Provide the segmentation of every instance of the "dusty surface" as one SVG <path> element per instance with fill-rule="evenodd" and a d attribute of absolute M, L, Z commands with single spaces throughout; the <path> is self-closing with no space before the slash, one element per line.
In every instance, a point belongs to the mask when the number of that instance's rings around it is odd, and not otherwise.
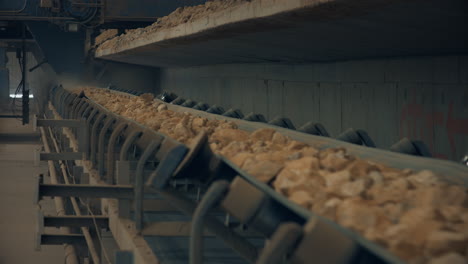
<path fill-rule="evenodd" d="M 114 38 L 108 40 L 98 47 L 98 49 L 114 49 L 125 43 L 128 43 L 137 39 L 143 37 L 149 33 L 164 29 L 172 28 L 181 24 L 194 21 L 203 17 L 209 14 L 237 6 L 243 3 L 254 1 L 252 0 L 211 0 L 202 5 L 184 7 L 180 7 L 167 16 L 159 18 L 156 22 L 149 26 L 144 28 L 140 28 L 126 31 L 126 33 Z"/>
<path fill-rule="evenodd" d="M 119 32 L 118 33 L 118 29 L 109 29 L 102 32 L 102 33 L 95 38 L 95 46 L 97 46 L 101 44 L 107 40 L 111 39 L 117 36 Z"/>
<path fill-rule="evenodd" d="M 391 252 L 410 263 L 467 263 L 468 251 L 468 205 L 467 188 L 453 185 L 440 181 L 438 176 L 429 171 L 399 170 L 348 155 L 345 149 L 329 149 L 319 150 L 308 145 L 291 139 L 271 129 L 261 129 L 250 133 L 238 129 L 233 122 L 210 120 L 185 113 L 181 113 L 168 110 L 166 105 L 153 100 L 153 95 L 147 94 L 137 97 L 113 94 L 109 91 L 86 88 L 85 92 L 87 96 L 115 113 L 134 120 L 184 143 L 188 143 L 198 133 L 203 130 L 208 132 L 210 145 L 215 152 L 225 156 L 246 171 L 271 186 L 294 202 L 308 209 L 355 231 L 386 248 Z"/>

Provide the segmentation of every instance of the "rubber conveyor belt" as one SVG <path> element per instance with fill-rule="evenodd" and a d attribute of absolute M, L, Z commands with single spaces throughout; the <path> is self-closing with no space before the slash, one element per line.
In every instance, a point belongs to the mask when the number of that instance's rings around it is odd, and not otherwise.
<path fill-rule="evenodd" d="M 338 239 L 351 241 L 347 248 L 352 248 L 352 252 L 345 260 L 357 263 L 397 263 L 401 261 L 377 245 L 365 239 L 361 236 L 342 227 L 332 222 L 322 218 L 291 202 L 268 186 L 258 181 L 227 160 L 208 152 L 205 145 L 197 149 L 189 145 L 189 152 L 181 166 L 187 166 L 191 169 L 195 168 L 199 169 L 200 164 L 190 164 L 190 160 L 195 162 L 217 160 L 220 165 L 217 173 L 222 172 L 224 177 L 230 181 L 236 181 L 237 174 L 244 181 L 267 196 L 274 210 L 278 210 L 288 217 L 281 220 L 279 225 L 273 225 L 277 229 L 284 222 L 294 222 L 302 226 L 314 219 L 320 223 L 314 225 L 330 228 L 338 233 Z M 343 147 L 347 149 L 348 153 L 361 158 L 381 163 L 396 168 L 408 168 L 416 170 L 431 170 L 446 177 L 446 180 L 468 186 L 468 168 L 454 162 L 417 157 L 372 148 L 368 148 L 332 139 L 303 133 L 265 124 L 241 120 L 208 113 L 180 106 L 167 104 L 169 109 L 178 112 L 186 112 L 211 119 L 229 120 L 237 124 L 240 129 L 251 131 L 261 128 L 270 127 L 293 139 L 306 143 L 318 148 Z M 101 118 L 95 118 L 95 120 L 103 121 L 102 113 L 110 114 L 103 107 L 87 99 L 83 99 L 57 86 L 53 91 L 52 103 L 63 118 L 80 119 L 83 113 L 101 112 Z M 117 120 L 123 120 L 134 128 L 138 128 L 146 133 L 149 129 L 137 124 L 133 121 L 120 117 L 112 116 Z M 211 176 L 209 179 L 196 179 L 197 183 L 201 183 L 204 191 L 213 180 Z M 136 145 L 143 150 L 153 136 L 147 136 L 148 140 L 141 140 Z M 163 190 L 172 179 L 167 177 L 167 181 L 157 187 Z M 174 173 L 185 176 L 179 166 L 179 170 L 173 170 L 169 176 Z M 266 231 L 267 237 L 272 238 L 276 230 Z M 96 130 L 105 126 L 98 124 L 94 126 Z M 203 158 L 192 156 L 200 152 Z M 149 178 L 154 178 L 158 173 L 152 173 Z M 128 138 L 130 134 L 126 131 L 124 137 Z M 185 180 L 178 177 L 177 181 L 181 182 Z M 201 137 L 198 142 L 203 145 L 203 141 Z M 95 110 L 85 110 L 91 107 Z M 193 160 L 186 159 L 191 156 Z M 105 127 L 110 128 L 110 124 Z"/>

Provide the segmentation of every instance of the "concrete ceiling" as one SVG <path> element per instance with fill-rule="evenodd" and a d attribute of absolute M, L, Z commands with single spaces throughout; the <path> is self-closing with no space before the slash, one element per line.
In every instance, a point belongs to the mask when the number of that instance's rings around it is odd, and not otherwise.
<path fill-rule="evenodd" d="M 146 37 L 144 43 L 111 51 L 98 52 L 96 57 L 103 59 L 135 64 L 160 67 L 189 66 L 232 63 L 263 63 L 267 62 L 290 63 L 302 63 L 404 56 L 468 54 L 468 3 L 464 0 L 388 1 L 383 5 L 372 6 L 366 9 L 361 8 L 373 0 L 333 1 L 333 5 L 304 8 L 303 10 L 273 15 L 259 19 L 253 19 L 216 27 L 203 31 L 173 38 L 159 39 L 152 42 L 147 40 L 152 36 Z"/>

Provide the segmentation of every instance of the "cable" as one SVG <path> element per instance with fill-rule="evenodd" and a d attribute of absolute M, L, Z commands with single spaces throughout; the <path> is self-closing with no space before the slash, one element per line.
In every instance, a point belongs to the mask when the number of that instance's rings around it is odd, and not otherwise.
<path fill-rule="evenodd" d="M 106 260 L 108 264 L 112 264 L 106 250 L 105 249 L 104 244 L 102 240 L 102 238 L 99 232 L 96 232 L 97 236 L 103 252 L 104 253 L 104 257 Z M 94 225 L 97 231 L 99 228 L 96 221 L 96 218 L 91 209 L 89 205 L 89 204 L 84 203 L 80 197 L 79 199 L 81 204 L 85 205 L 87 207 L 88 211 L 91 216 L 93 220 Z"/>
<path fill-rule="evenodd" d="M 99 0 L 95 0 L 96 7 L 88 7 L 85 11 L 79 12 L 72 10 L 73 8 L 73 3 L 71 3 L 65 4 L 68 2 L 74 2 L 70 0 L 62 0 L 62 4 L 67 14 L 76 19 L 81 23 L 79 24 L 85 24 L 91 21 L 95 16 L 99 7 L 97 5 Z"/>
<path fill-rule="evenodd" d="M 87 26 L 85 24 L 93 20 L 95 17 L 98 11 L 98 7 L 96 6 L 94 9 L 94 11 L 92 15 L 87 19 L 86 20 L 81 22 L 80 24 Z M 98 0 L 95 0 L 95 4 L 97 5 L 98 4 Z"/>

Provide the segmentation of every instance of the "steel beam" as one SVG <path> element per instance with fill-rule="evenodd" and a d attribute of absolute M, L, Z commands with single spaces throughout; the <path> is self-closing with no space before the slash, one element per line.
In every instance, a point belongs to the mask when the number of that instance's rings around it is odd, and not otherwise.
<path fill-rule="evenodd" d="M 40 153 L 40 159 L 41 161 L 54 160 L 63 160 L 61 161 L 70 160 L 81 160 L 83 157 L 83 153 L 79 152 L 63 152 L 59 153 Z"/>
<path fill-rule="evenodd" d="M 79 263 L 75 247 L 69 243 L 64 246 L 66 256 L 65 263 L 70 264 L 77 264 Z M 55 207 L 58 216 L 64 215 L 65 211 L 65 200 L 61 197 L 54 197 Z M 58 178 L 56 170 L 53 161 L 47 161 L 48 165 L 51 183 L 58 183 Z M 41 127 L 41 135 L 44 146 L 45 151 L 50 152 L 50 147 L 46 136 L 45 129 Z M 36 238 L 36 249 L 40 250 L 41 240 L 42 237 L 38 234 Z M 72 229 L 66 227 L 59 228 L 63 234 L 70 234 Z M 39 199 L 38 190 L 37 188 L 34 197 L 36 200 L 36 205 Z M 37 184 L 41 183 L 41 177 L 37 177 Z M 42 228 L 41 224 L 38 228 Z"/>
<path fill-rule="evenodd" d="M 56 119 L 37 119 L 36 122 L 36 126 L 41 127 L 60 127 L 79 128 L 85 126 L 86 126 L 86 122 L 81 120 L 67 119 L 58 120 Z"/>
<path fill-rule="evenodd" d="M 77 234 L 41 234 L 40 237 L 40 241 L 41 245 L 53 245 L 72 244 L 86 244 L 85 239 L 83 235 Z"/>
<path fill-rule="evenodd" d="M 71 197 L 94 198 L 103 198 L 126 199 L 132 200 L 134 197 L 134 190 L 133 186 L 127 185 L 98 185 L 76 184 L 48 184 L 38 183 L 38 197 Z M 159 197 L 156 191 L 151 189 L 145 188 L 143 192 L 144 194 L 144 199 L 158 199 Z"/>
<path fill-rule="evenodd" d="M 133 199 L 134 195 L 134 190 L 132 186 L 121 186 L 123 185 L 106 186 L 102 185 L 102 186 L 91 185 L 77 184 L 70 185 L 64 184 L 39 184 L 39 197 L 47 196 L 54 197 L 66 197 L 101 198 Z"/>
<path fill-rule="evenodd" d="M 44 226 L 49 227 L 60 227 L 64 226 L 69 227 L 95 227 L 95 225 L 102 228 L 108 228 L 108 217 L 100 215 L 92 216 L 69 216 L 44 216 L 43 221 Z"/>

